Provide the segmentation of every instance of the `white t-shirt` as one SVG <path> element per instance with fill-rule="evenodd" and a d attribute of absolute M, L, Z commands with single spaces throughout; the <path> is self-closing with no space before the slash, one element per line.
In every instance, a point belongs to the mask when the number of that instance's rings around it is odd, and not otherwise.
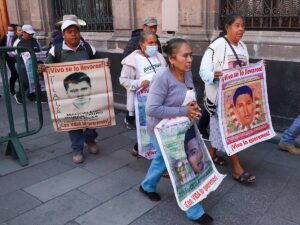
<path fill-rule="evenodd" d="M 137 73 L 137 79 L 138 79 L 142 81 L 147 80 L 151 82 L 154 76 L 159 73 L 159 72 L 163 67 L 165 65 L 162 65 L 157 56 L 149 57 L 148 58 L 148 59 L 144 56 L 140 54 L 136 54 L 135 57 Z"/>
<path fill-rule="evenodd" d="M 237 68 L 235 67 L 238 66 L 237 60 L 235 56 L 228 43 L 226 43 L 224 57 L 224 61 L 222 70 Z M 208 48 L 208 49 L 205 53 L 202 59 L 201 66 L 200 70 L 207 70 L 212 72 L 213 74 L 213 61 L 212 59 L 214 54 L 212 49 Z M 238 46 L 232 45 L 239 58 L 243 67 L 249 64 L 249 57 L 247 49 L 243 47 L 241 43 L 238 43 Z"/>
<path fill-rule="evenodd" d="M 237 60 L 233 52 L 228 43 L 226 43 L 226 51 L 225 60 L 223 66 L 223 70 L 228 69 L 232 69 L 238 67 L 239 65 L 237 62 Z M 239 59 L 241 62 L 242 66 L 245 66 L 249 64 L 249 57 L 247 49 L 244 48 L 239 42 L 237 46 L 233 45 L 232 46 L 237 54 Z"/>
<path fill-rule="evenodd" d="M 217 90 L 219 82 L 214 80 L 214 71 L 220 71 L 240 67 L 235 56 L 228 43 L 223 38 L 219 38 L 209 46 L 202 59 L 200 70 L 200 75 L 202 79 L 205 83 L 206 94 L 210 101 L 215 102 L 216 100 Z M 237 46 L 232 45 L 240 60 L 243 67 L 244 66 L 249 65 L 249 55 L 246 46 L 242 42 L 238 42 Z"/>

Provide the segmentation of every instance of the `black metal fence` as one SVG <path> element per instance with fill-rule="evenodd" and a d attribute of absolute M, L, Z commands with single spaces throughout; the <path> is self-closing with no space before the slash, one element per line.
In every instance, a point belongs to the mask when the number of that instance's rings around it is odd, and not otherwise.
<path fill-rule="evenodd" d="M 246 29 L 251 30 L 270 30 L 293 31 L 300 31 L 300 0 L 221 0 L 220 15 L 220 29 L 227 15 L 233 12 L 235 12 L 243 16 L 245 20 L 246 24 Z"/>
<path fill-rule="evenodd" d="M 63 15 L 71 14 L 75 14 L 79 18 L 84 20 L 87 24 L 87 26 L 83 26 L 81 30 L 84 31 L 110 32 L 113 31 L 113 18 L 112 11 L 111 0 L 53 0 L 54 16 L 54 21 L 58 21 L 62 19 Z"/>

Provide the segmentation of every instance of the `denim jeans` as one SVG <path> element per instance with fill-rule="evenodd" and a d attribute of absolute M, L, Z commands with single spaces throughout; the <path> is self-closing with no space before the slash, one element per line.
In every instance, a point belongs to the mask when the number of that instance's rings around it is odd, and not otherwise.
<path fill-rule="evenodd" d="M 148 170 L 147 174 L 145 178 L 142 182 L 141 185 L 144 190 L 148 192 L 156 192 L 156 187 L 163 173 L 166 169 L 166 166 L 157 141 L 156 138 L 151 136 L 151 142 L 157 151 L 157 155 L 154 157 Z M 204 213 L 204 210 L 201 204 L 197 204 L 192 207 L 186 211 L 186 214 L 188 218 L 192 220 L 196 220 L 200 218 Z"/>
<path fill-rule="evenodd" d="M 296 138 L 300 133 L 300 114 L 294 121 L 290 127 L 289 128 L 285 130 L 280 141 L 280 143 L 288 145 L 294 145 L 294 143 Z"/>
<path fill-rule="evenodd" d="M 90 129 L 86 128 L 85 130 L 81 129 L 77 130 L 68 131 L 71 142 L 71 147 L 74 153 L 75 152 L 79 152 L 83 151 L 84 146 L 84 142 L 88 143 L 92 143 L 95 142 L 95 138 L 97 137 L 97 133 L 96 133 L 95 129 Z"/>

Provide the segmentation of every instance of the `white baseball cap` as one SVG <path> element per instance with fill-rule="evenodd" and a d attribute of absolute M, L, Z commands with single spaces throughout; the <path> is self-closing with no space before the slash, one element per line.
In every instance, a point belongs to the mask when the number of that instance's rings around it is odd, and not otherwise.
<path fill-rule="evenodd" d="M 80 19 L 75 15 L 64 15 L 62 20 L 56 23 L 56 25 L 62 25 L 63 22 L 67 20 L 72 20 L 79 24 L 81 26 L 86 26 L 86 22 L 84 20 Z"/>
<path fill-rule="evenodd" d="M 23 31 L 29 34 L 33 34 L 36 33 L 31 25 L 27 24 L 25 25 L 23 25 L 22 28 Z"/>
<path fill-rule="evenodd" d="M 77 26 L 80 30 L 80 25 L 74 21 L 72 20 L 65 20 L 62 25 L 61 28 L 62 31 L 64 31 L 64 29 L 68 28 L 70 26 Z"/>

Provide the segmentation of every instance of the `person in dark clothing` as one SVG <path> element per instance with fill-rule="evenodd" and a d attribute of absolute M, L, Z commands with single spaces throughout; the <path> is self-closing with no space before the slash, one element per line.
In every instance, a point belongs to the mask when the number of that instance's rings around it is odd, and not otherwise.
<path fill-rule="evenodd" d="M 127 45 L 123 53 L 124 58 L 130 54 L 138 48 L 140 37 L 142 32 L 146 30 L 150 30 L 152 32 L 156 34 L 158 43 L 158 50 L 161 54 L 162 53 L 161 44 L 156 33 L 157 31 L 157 27 L 158 23 L 156 18 L 154 17 L 146 17 L 143 23 L 142 29 L 137 29 L 133 31 L 132 32 L 131 39 L 129 40 Z M 136 129 L 135 122 L 135 115 L 131 115 L 129 114 L 131 113 L 127 112 L 124 122 L 128 130 L 129 129 Z M 137 150 L 137 145 L 135 145 L 135 149 Z"/>
<path fill-rule="evenodd" d="M 22 25 L 20 25 L 16 24 L 16 35 L 14 40 L 12 41 L 16 41 L 16 39 L 21 38 L 23 34 Z"/>
<path fill-rule="evenodd" d="M 5 58 L 11 74 L 9 81 L 10 91 L 11 95 L 15 96 L 15 82 L 16 82 L 18 78 L 18 74 L 15 67 L 15 57 L 11 52 L 7 52 L 9 53 L 6 53 Z M 16 32 L 16 25 L 12 24 L 11 23 L 8 27 L 8 31 L 6 35 L 5 34 L 2 40 L 1 39 L 0 46 L 3 47 L 12 47 L 14 42 L 14 39 L 15 41 L 17 37 Z"/>
<path fill-rule="evenodd" d="M 202 109 L 202 115 L 198 123 L 198 127 L 203 139 L 205 140 L 209 140 L 209 134 L 207 130 L 210 122 L 210 115 L 206 108 L 204 106 Z"/>
<path fill-rule="evenodd" d="M 42 50 L 39 44 L 35 38 L 32 36 L 36 33 L 31 25 L 24 25 L 22 26 L 23 32 L 23 36 L 15 41 L 14 43 L 14 47 L 24 47 L 32 50 L 35 52 L 39 52 Z M 21 59 L 22 64 L 21 62 L 20 67 L 20 71 L 18 71 L 19 69 L 17 66 L 16 68 L 18 72 L 19 76 L 22 76 L 24 82 L 23 83 L 23 87 L 26 93 L 29 87 L 29 83 L 25 65 Z M 19 85 L 19 92 L 15 95 L 15 99 L 18 105 L 23 103 L 23 101 L 21 93 L 21 85 Z M 28 95 L 29 100 L 35 100 L 34 94 L 29 94 L 31 95 Z"/>
<path fill-rule="evenodd" d="M 157 24 L 158 26 L 157 19 L 154 17 L 147 17 L 143 22 L 143 24 L 142 29 L 137 29 L 133 31 L 132 30 L 131 38 L 128 42 L 128 43 L 123 53 L 123 58 L 124 58 L 130 54 L 138 48 L 140 36 L 142 31 L 149 30 L 156 34 L 157 30 Z M 158 39 L 158 50 L 161 54 L 162 52 L 161 45 Z M 158 36 L 157 34 L 157 38 L 159 38 Z"/>

